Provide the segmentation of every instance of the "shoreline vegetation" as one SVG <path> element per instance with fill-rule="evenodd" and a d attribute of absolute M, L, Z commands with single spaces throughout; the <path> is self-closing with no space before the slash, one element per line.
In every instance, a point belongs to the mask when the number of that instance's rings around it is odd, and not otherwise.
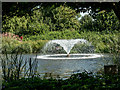
<path fill-rule="evenodd" d="M 44 38 L 41 38 L 42 36 L 43 35 L 31 36 L 29 38 L 25 38 L 24 35 L 22 40 L 18 38 L 18 35 L 16 38 L 12 36 L 10 36 L 11 34 L 9 35 L 8 33 L 8 36 L 2 35 L 2 53 L 6 52 L 4 51 L 5 49 L 3 48 L 6 48 L 7 52 L 8 53 L 13 54 L 11 53 L 16 53 L 11 51 L 17 49 L 17 47 L 19 47 L 24 50 L 24 53 L 40 53 L 40 52 L 43 47 L 49 40 L 60 39 L 75 39 L 73 38 L 78 39 L 79 37 L 79 39 L 83 38 L 81 39 L 86 39 L 88 41 L 92 43 L 92 44 L 95 48 L 95 53 L 120 53 L 120 43 L 119 39 L 120 33 L 118 31 L 110 33 L 106 33 L 96 32 L 92 31 L 94 32 L 81 32 L 81 34 L 75 32 L 67 31 L 68 32 L 63 34 L 65 35 L 63 37 L 59 37 L 61 33 L 59 31 L 58 35 L 59 34 L 58 36 L 55 32 L 50 32 L 51 34 L 51 36 L 48 32 L 45 36 L 44 34 Z M 75 35 L 73 34 L 75 33 Z"/>

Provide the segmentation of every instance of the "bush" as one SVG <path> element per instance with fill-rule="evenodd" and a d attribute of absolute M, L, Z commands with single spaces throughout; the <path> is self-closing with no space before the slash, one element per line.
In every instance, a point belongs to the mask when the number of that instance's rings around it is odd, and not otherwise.
<path fill-rule="evenodd" d="M 30 41 L 32 40 L 26 41 L 20 41 L 18 40 L 5 37 L 3 37 L 2 40 L 2 53 L 6 53 L 4 52 L 11 53 L 16 53 L 16 51 L 19 51 L 20 54 L 21 52 L 24 53 L 38 53 L 39 52 L 40 54 L 40 51 L 44 45 L 47 41 L 48 40 L 44 40 Z"/>
<path fill-rule="evenodd" d="M 120 47 L 119 36 L 120 35 L 119 31 L 117 31 L 106 33 L 105 31 L 101 32 L 89 31 L 85 31 L 80 33 L 80 37 L 85 39 L 92 43 L 92 44 L 95 48 L 95 52 L 100 53 L 116 53 L 114 52 L 119 53 L 120 53 L 119 48 L 120 48 L 119 45 Z"/>
<path fill-rule="evenodd" d="M 36 18 L 37 15 L 35 14 L 32 15 L 34 16 L 28 16 L 30 15 L 20 17 L 14 16 L 10 18 L 8 16 L 7 19 L 6 18 L 4 22 L 3 20 L 3 26 L 2 24 L 3 30 L 3 32 L 9 32 L 19 35 L 33 35 L 44 34 L 48 32 L 49 28 L 49 26 L 47 24 L 43 23 L 42 19 L 40 22 L 37 16 Z M 39 18 L 42 17 L 41 15 Z"/>
<path fill-rule="evenodd" d="M 116 88 L 116 89 L 120 88 L 120 79 L 119 81 L 120 76 L 118 75 L 107 76 L 105 75 L 94 75 L 89 73 L 83 72 L 84 73 L 72 74 L 70 78 L 65 80 L 60 79 L 56 80 L 58 79 L 43 79 L 43 80 L 38 77 L 30 78 L 23 78 L 15 81 L 9 82 L 3 82 L 3 87 L 6 89 L 12 89 L 16 88 L 21 89 L 34 89 L 51 90 L 69 90 L 67 89 L 71 90 L 76 89 L 74 90 L 79 89 L 77 90 L 82 89 L 82 90 L 87 89 L 96 89 L 94 90 L 98 89 L 96 90 L 103 89 L 107 89 Z"/>
<path fill-rule="evenodd" d="M 12 53 L 12 50 L 19 46 L 19 44 L 20 44 L 22 40 L 20 39 L 18 35 L 15 35 L 11 33 L 3 33 L 2 35 L 1 33 L 2 39 L 2 53 L 8 52 L 6 53 Z"/>
<path fill-rule="evenodd" d="M 80 38 L 80 36 L 78 32 L 74 30 L 70 31 L 72 30 L 67 30 L 63 31 L 52 31 L 47 33 L 43 35 L 39 35 L 29 36 L 25 36 L 27 37 L 26 40 L 26 41 L 29 40 L 48 40 L 61 39 L 75 39 Z"/>
<path fill-rule="evenodd" d="M 43 48 L 43 47 L 47 42 L 47 40 L 40 40 L 36 41 L 31 41 L 31 46 L 33 50 L 32 52 L 35 53 L 40 53 L 42 48 Z"/>
<path fill-rule="evenodd" d="M 62 37 L 65 39 L 75 39 L 80 38 L 80 36 L 78 32 L 74 30 L 70 31 L 71 30 L 66 30 L 62 32 L 63 37 L 62 35 Z"/>
<path fill-rule="evenodd" d="M 9 32 L 19 35 L 23 35 L 23 32 L 26 33 L 28 33 L 23 31 L 27 31 L 28 31 L 28 21 L 29 19 L 28 18 L 24 16 L 20 17 L 15 16 L 11 18 L 9 17 L 8 16 L 4 22 L 3 20 L 3 25 L 2 26 L 3 30 L 1 31 L 5 32 Z"/>

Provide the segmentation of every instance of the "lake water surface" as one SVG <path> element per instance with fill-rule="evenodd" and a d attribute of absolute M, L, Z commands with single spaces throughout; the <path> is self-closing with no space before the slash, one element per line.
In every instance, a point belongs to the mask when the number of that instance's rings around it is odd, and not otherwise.
<path fill-rule="evenodd" d="M 87 71 L 87 72 L 91 72 L 95 73 L 104 68 L 104 65 L 108 65 L 113 64 L 112 57 L 110 55 L 104 54 L 104 57 L 100 57 L 95 59 L 89 59 L 91 60 L 86 59 L 82 60 L 43 60 L 37 59 L 38 61 L 38 74 L 39 72 L 41 76 L 44 76 L 46 72 L 47 73 L 51 73 L 53 75 L 59 75 L 63 78 L 67 77 L 74 73 L 82 72 Z M 25 56 L 24 54 L 24 58 L 30 58 L 34 59 L 35 57 L 35 55 L 30 55 L 26 54 Z"/>

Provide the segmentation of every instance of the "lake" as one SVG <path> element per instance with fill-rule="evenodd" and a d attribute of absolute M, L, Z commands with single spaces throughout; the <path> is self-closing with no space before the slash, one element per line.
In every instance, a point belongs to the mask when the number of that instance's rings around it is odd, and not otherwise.
<path fill-rule="evenodd" d="M 58 76 L 58 75 L 63 78 L 69 77 L 72 74 L 80 72 L 84 72 L 84 71 L 96 73 L 97 72 L 104 68 L 104 65 L 109 65 L 113 64 L 112 56 L 107 54 L 103 54 L 105 55 L 103 57 L 95 58 L 97 59 L 93 59 L 87 60 L 89 59 L 80 60 L 76 59 L 78 60 L 46 60 L 48 59 L 44 60 L 37 59 L 38 63 L 38 73 L 40 73 L 41 77 L 45 75 L 45 73 L 50 74 L 52 74 L 54 76 Z M 34 59 L 35 57 L 35 55 L 26 54 L 25 56 L 24 54 L 24 58 L 30 58 Z M 39 57 L 39 54 L 38 55 Z"/>

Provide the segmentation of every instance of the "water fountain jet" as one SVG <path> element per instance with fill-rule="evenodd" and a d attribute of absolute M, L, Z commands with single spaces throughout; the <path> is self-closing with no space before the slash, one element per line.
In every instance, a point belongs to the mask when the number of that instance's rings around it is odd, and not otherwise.
<path fill-rule="evenodd" d="M 46 60 L 44 59 L 51 60 L 65 60 L 63 59 L 67 60 L 65 59 L 74 60 L 78 60 L 79 58 L 79 60 L 83 59 L 81 60 L 86 59 L 91 59 L 100 57 L 103 55 L 97 54 L 92 54 L 91 51 L 93 52 L 94 51 L 93 48 L 92 49 L 88 48 L 89 47 L 91 47 L 91 46 L 93 47 L 88 41 L 84 39 L 72 39 L 68 40 L 62 39 L 64 40 L 52 40 L 50 41 L 44 46 L 43 51 L 45 54 L 45 55 L 43 55 L 36 57 L 39 59 L 41 59 Z M 71 54 L 70 53 L 73 48 L 73 46 L 74 48 L 77 43 L 79 47 L 81 45 L 83 44 L 87 46 L 87 47 L 86 49 L 85 47 L 85 51 L 84 49 L 82 53 L 78 48 L 77 50 L 81 52 L 79 55 L 79 53 Z M 62 52 L 62 53 L 59 53 L 62 49 L 63 50 L 64 50 L 64 52 L 64 53 L 67 52 L 65 53 L 67 54 L 63 54 L 63 52 L 63 51 Z M 48 53 L 51 53 L 46 55 L 46 53 L 50 52 Z"/>

